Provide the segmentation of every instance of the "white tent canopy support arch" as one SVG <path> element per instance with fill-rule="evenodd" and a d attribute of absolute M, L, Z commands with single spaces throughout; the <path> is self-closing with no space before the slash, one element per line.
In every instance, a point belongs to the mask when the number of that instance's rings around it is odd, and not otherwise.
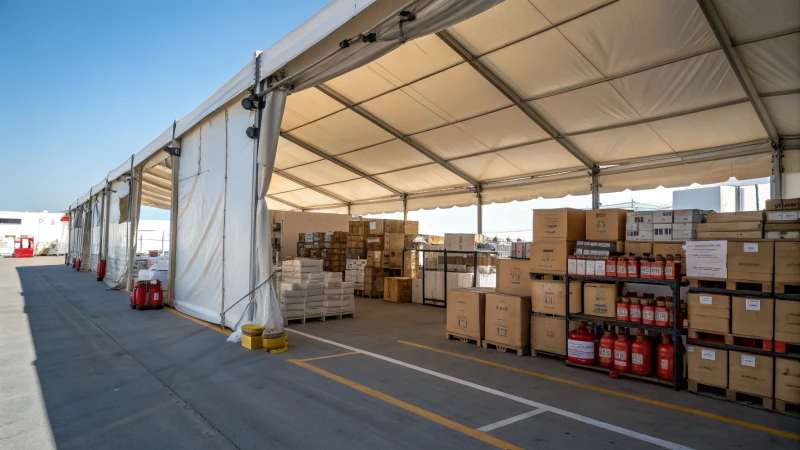
<path fill-rule="evenodd" d="M 260 54 L 200 106 L 170 126 L 150 144 L 108 175 L 114 181 L 134 170 L 142 180 L 141 204 L 173 208 L 171 249 L 176 308 L 214 324 L 223 322 L 222 313 L 269 276 L 268 255 L 269 229 L 260 218 L 268 208 L 364 214 L 482 204 L 586 194 L 617 191 L 771 176 L 774 197 L 800 196 L 800 71 L 793 55 L 800 54 L 800 7 L 794 0 L 737 1 L 681 0 L 602 0 L 564 3 L 547 0 L 335 0 L 297 29 Z M 238 104 L 252 90 L 266 98 L 261 120 Z M 259 142 L 246 138 L 246 128 L 260 127 Z M 237 308 L 224 315 L 224 326 L 238 321 Z M 164 147 L 180 148 L 180 156 L 167 157 Z"/>

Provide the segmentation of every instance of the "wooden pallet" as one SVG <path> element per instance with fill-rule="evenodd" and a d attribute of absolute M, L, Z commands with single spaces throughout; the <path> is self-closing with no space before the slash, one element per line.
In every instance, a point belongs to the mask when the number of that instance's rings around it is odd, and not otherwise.
<path fill-rule="evenodd" d="M 331 313 L 325 314 L 319 319 L 324 322 L 328 319 L 342 319 L 347 317 L 351 318 L 355 318 L 355 314 L 356 313 L 353 312 L 349 313 Z"/>
<path fill-rule="evenodd" d="M 555 353 L 538 350 L 531 348 L 531 356 L 544 356 L 557 359 L 562 361 L 566 359 L 566 355 L 562 355 Z"/>
<path fill-rule="evenodd" d="M 529 275 L 532 280 L 541 280 L 560 281 L 564 281 L 565 279 L 565 275 L 542 274 L 537 273 L 533 273 Z"/>
<path fill-rule="evenodd" d="M 702 346 L 703 341 L 715 343 L 723 343 L 727 345 L 749 348 L 767 351 L 773 351 L 774 345 L 772 340 L 748 336 L 711 332 L 693 329 L 689 329 L 688 334 L 688 339 L 694 341 L 692 343 Z"/>
<path fill-rule="evenodd" d="M 774 351 L 777 353 L 784 354 L 791 353 L 796 354 L 800 354 L 800 344 L 784 342 L 775 340 L 774 343 Z"/>
<path fill-rule="evenodd" d="M 772 398 L 759 396 L 741 392 L 726 388 L 704 384 L 692 380 L 688 380 L 687 390 L 692 393 L 707 396 L 761 409 L 772 410 L 774 402 Z"/>
<path fill-rule="evenodd" d="M 288 326 L 290 323 L 294 322 L 298 322 L 304 324 L 305 324 L 307 320 L 317 319 L 323 321 L 324 321 L 324 317 L 321 315 L 315 315 L 311 316 L 307 316 L 302 318 L 292 318 L 284 319 L 284 326 Z"/>
<path fill-rule="evenodd" d="M 775 282 L 774 288 L 774 292 L 780 294 L 789 294 L 800 295 L 800 283 L 797 282 L 793 283 L 787 283 Z"/>
<path fill-rule="evenodd" d="M 518 347 L 512 347 L 505 344 L 496 343 L 485 339 L 482 343 L 483 348 L 488 349 L 490 345 L 494 347 L 497 350 L 504 353 L 511 349 L 517 352 L 517 356 L 524 356 L 530 354 L 530 347 L 526 346 Z"/>
<path fill-rule="evenodd" d="M 482 346 L 482 339 L 477 339 L 473 337 L 463 335 L 449 332 L 446 332 L 446 337 L 448 340 L 453 339 L 457 339 L 464 343 L 475 342 L 478 347 Z"/>
<path fill-rule="evenodd" d="M 746 280 L 724 279 L 705 278 L 695 277 L 687 277 L 690 287 L 699 289 L 706 288 L 712 289 L 743 290 L 767 293 L 772 293 L 772 281 L 754 281 Z"/>
<path fill-rule="evenodd" d="M 794 416 L 800 415 L 800 403 L 796 403 L 785 401 L 786 400 L 775 399 L 775 410 L 782 413 L 787 414 L 796 415 Z"/>

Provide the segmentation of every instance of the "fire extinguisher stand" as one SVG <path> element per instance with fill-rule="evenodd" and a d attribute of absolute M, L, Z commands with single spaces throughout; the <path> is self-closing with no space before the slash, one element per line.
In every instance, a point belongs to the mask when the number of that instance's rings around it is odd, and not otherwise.
<path fill-rule="evenodd" d="M 681 287 L 680 276 L 677 280 L 659 279 L 610 277 L 602 276 L 583 276 L 566 274 L 565 279 L 566 287 L 565 291 L 566 305 L 570 305 L 570 291 L 569 287 L 571 281 L 607 283 L 631 283 L 669 286 L 672 290 L 674 317 L 672 327 L 666 327 L 655 325 L 649 325 L 642 323 L 616 320 L 612 318 L 594 316 L 581 313 L 570 313 L 568 307 L 566 312 L 567 318 L 565 327 L 569 336 L 569 322 L 575 320 L 592 322 L 596 325 L 617 326 L 655 331 L 661 333 L 669 333 L 674 344 L 673 357 L 673 379 L 672 383 L 653 376 L 642 376 L 631 373 L 620 373 L 619 377 L 640 379 L 661 384 L 672 385 L 675 390 L 680 390 L 684 387 L 682 344 L 681 337 L 682 323 L 680 311 Z M 596 370 L 609 373 L 610 369 L 595 365 L 591 366 L 582 364 L 578 364 L 566 361 L 567 365 Z"/>

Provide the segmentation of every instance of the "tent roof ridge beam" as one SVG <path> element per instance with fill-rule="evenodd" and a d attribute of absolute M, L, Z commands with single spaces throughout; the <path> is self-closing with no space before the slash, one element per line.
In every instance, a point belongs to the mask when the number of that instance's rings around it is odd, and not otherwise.
<path fill-rule="evenodd" d="M 330 192 L 324 189 L 322 189 L 290 174 L 282 171 L 278 172 L 278 174 L 283 177 L 313 191 L 326 196 L 343 204 L 349 204 L 349 201 Z"/>
<path fill-rule="evenodd" d="M 287 201 L 281 199 L 274 196 L 275 195 L 267 194 L 268 195 L 266 196 L 275 201 L 286 205 L 297 209 L 301 211 L 303 211 L 305 208 Z"/>
<path fill-rule="evenodd" d="M 780 138 L 778 133 L 762 101 L 757 92 L 754 84 L 745 65 L 738 52 L 734 47 L 730 37 L 716 9 L 711 0 L 697 0 L 698 4 L 710 27 L 714 33 L 733 71 L 740 83 L 764 128 L 774 145 L 778 145 Z"/>
<path fill-rule="evenodd" d="M 570 141 L 563 136 L 548 122 L 529 105 L 514 91 L 496 75 L 478 60 L 462 45 L 446 31 L 437 32 L 437 36 L 459 55 L 482 76 L 488 81 L 515 105 L 527 116 L 565 149 L 589 169 L 593 169 L 597 164 L 581 151 Z"/>
<path fill-rule="evenodd" d="M 341 95 L 327 87 L 319 84 L 316 88 L 320 91 L 378 127 L 416 150 L 457 176 L 463 179 L 476 188 L 480 188 L 480 182 L 451 164 L 430 150 L 424 147 L 365 110 L 361 107 L 352 104 Z"/>
<path fill-rule="evenodd" d="M 306 142 L 288 134 L 282 132 L 281 137 L 308 151 L 329 161 L 355 174 L 359 177 L 366 179 L 380 186 L 396 195 L 403 196 L 404 193 L 376 178 L 345 162 L 340 160 L 333 155 L 329 155 L 317 148 Z"/>

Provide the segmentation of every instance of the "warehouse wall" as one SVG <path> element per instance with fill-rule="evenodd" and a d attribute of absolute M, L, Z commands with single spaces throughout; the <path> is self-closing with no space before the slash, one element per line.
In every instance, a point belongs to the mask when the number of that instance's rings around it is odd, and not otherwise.
<path fill-rule="evenodd" d="M 292 256 L 297 256 L 298 233 L 332 231 L 348 231 L 349 214 L 334 214 L 310 212 L 277 211 L 269 210 L 270 220 L 272 224 L 283 221 L 283 231 L 281 257 L 283 259 Z"/>

